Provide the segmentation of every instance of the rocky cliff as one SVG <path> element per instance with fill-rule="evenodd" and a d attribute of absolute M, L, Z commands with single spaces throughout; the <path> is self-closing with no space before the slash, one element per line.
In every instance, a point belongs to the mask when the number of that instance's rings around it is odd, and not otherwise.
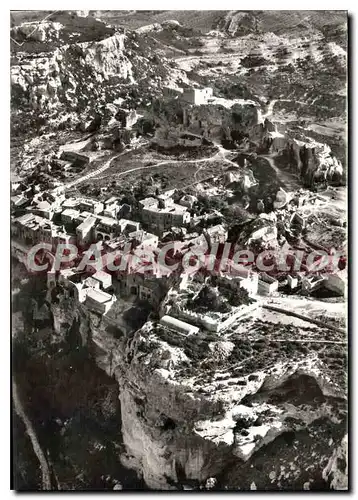
<path fill-rule="evenodd" d="M 15 133 L 24 132 L 30 119 L 40 129 L 67 128 L 72 128 L 88 116 L 103 110 L 105 106 L 115 101 L 119 103 L 125 101 L 127 106 L 146 102 L 154 94 L 159 92 L 165 81 L 173 82 L 177 79 L 185 78 L 185 73 L 169 66 L 169 61 L 164 57 L 159 60 L 157 42 L 146 40 L 146 36 L 132 32 L 124 33 L 123 29 L 113 28 L 98 20 L 79 18 L 73 13 L 76 22 L 75 26 L 81 33 L 68 33 L 70 27 L 55 23 L 44 24 L 32 33 L 29 25 L 23 24 L 12 29 L 12 40 L 16 42 L 11 68 L 13 127 Z M 88 37 L 91 33 L 89 28 L 93 28 L 93 37 Z M 25 40 L 22 44 L 18 42 L 22 36 Z M 91 26 L 86 26 L 87 21 Z"/>
<path fill-rule="evenodd" d="M 302 183 L 307 187 L 312 187 L 315 182 L 326 182 L 338 184 L 345 182 L 345 173 L 341 162 L 336 158 L 328 145 L 306 136 L 302 133 L 294 133 L 286 128 L 284 124 L 276 122 L 272 119 L 264 118 L 263 108 L 259 102 L 250 100 L 238 99 L 229 100 L 216 98 L 215 103 L 197 106 L 183 102 L 179 99 L 155 100 L 150 108 L 146 111 L 144 119 L 139 124 L 143 131 L 144 124 L 150 124 L 155 130 L 155 142 L 165 147 L 169 147 L 179 144 L 181 135 L 189 133 L 229 147 L 235 147 L 241 150 L 270 156 L 278 164 L 279 168 L 290 168 L 292 172 L 302 179 Z"/>
<path fill-rule="evenodd" d="M 73 318 L 83 343 L 87 343 L 99 366 L 110 376 L 115 376 L 119 387 L 124 451 L 121 455 L 122 464 L 135 470 L 150 489 L 179 489 L 188 484 L 196 488 L 211 477 L 216 477 L 221 488 L 249 489 L 254 479 L 259 489 L 302 489 L 329 488 L 342 483 L 335 472 L 338 453 L 333 450 L 339 446 L 345 432 L 345 399 L 343 386 L 336 371 L 328 368 L 325 360 L 313 350 L 309 357 L 297 351 L 295 357 L 288 356 L 284 345 L 274 348 L 269 360 L 263 353 L 269 346 L 258 339 L 250 342 L 243 336 L 231 335 L 230 340 L 214 335 L 184 338 L 173 332 L 167 332 L 158 323 L 150 321 L 134 333 L 114 334 L 108 326 L 112 321 L 67 304 L 67 306 L 52 305 L 52 310 L 59 335 Z M 301 446 L 314 448 L 317 458 L 313 461 L 306 449 L 299 455 Z M 265 472 L 257 479 L 257 463 L 265 461 Z M 284 455 L 285 464 L 286 472 L 280 469 Z M 287 435 L 295 445 L 287 446 Z M 285 451 L 276 453 L 283 447 Z"/>

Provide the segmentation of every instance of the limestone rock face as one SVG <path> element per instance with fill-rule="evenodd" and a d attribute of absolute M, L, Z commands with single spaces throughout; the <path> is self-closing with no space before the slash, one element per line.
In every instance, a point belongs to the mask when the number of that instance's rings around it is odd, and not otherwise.
<path fill-rule="evenodd" d="M 111 76 L 115 75 L 125 80 L 129 79 L 132 82 L 131 71 L 132 64 L 124 54 L 125 47 L 123 34 L 117 34 L 115 35 L 90 45 L 87 45 L 83 48 L 85 64 L 93 68 L 97 72 L 103 75 L 103 79 L 107 79 Z"/>
<path fill-rule="evenodd" d="M 140 40 L 140 36 L 130 32 L 126 34 L 117 32 L 114 28 L 107 27 L 104 23 L 97 22 L 103 24 L 102 33 L 93 41 L 74 42 L 71 38 L 69 43 L 63 40 L 47 45 L 41 44 L 47 49 L 45 53 L 39 49 L 31 53 L 19 52 L 13 60 L 11 68 L 13 126 L 22 130 L 23 126 L 29 126 L 29 119 L 33 120 L 30 126 L 63 127 L 67 124 L 72 126 L 85 120 L 87 116 L 95 111 L 106 113 L 106 105 L 123 101 L 129 109 L 134 107 L 130 101 L 141 102 L 159 92 L 167 80 L 175 82 L 184 72 L 171 68 L 164 57 L 156 66 L 151 60 L 151 49 Z M 60 28 L 56 33 L 61 33 Z M 131 84 L 135 87 L 133 91 Z M 112 36 L 107 35 L 112 32 Z"/>
<path fill-rule="evenodd" d="M 311 186 L 315 180 L 324 180 L 328 182 L 333 181 L 338 182 L 342 180 L 344 175 L 342 163 L 333 155 L 331 149 L 328 145 L 311 140 L 307 141 L 289 140 L 286 144 L 290 162 L 296 169 L 307 186 Z"/>
<path fill-rule="evenodd" d="M 44 42 L 50 39 L 57 38 L 58 40 L 60 32 L 63 27 L 60 22 L 54 22 L 47 20 L 40 23 L 33 23 L 29 22 L 23 23 L 21 25 L 13 27 L 11 30 L 11 35 L 15 40 L 27 39 L 42 42 Z"/>
<path fill-rule="evenodd" d="M 348 490 L 348 435 L 346 434 L 342 439 L 341 443 L 334 450 L 331 456 L 327 465 L 322 474 L 324 479 L 329 482 L 331 489 L 338 490 Z"/>
<path fill-rule="evenodd" d="M 11 77 L 16 101 L 25 103 L 35 109 L 44 112 L 54 109 L 78 110 L 78 105 L 83 110 L 98 94 L 97 86 L 115 74 L 119 80 L 125 81 L 131 78 L 131 70 L 132 64 L 124 54 L 124 46 L 123 35 L 116 35 L 99 42 L 78 44 L 77 46 L 64 46 L 56 49 L 52 54 L 38 54 L 29 61 L 21 62 L 11 68 Z M 86 81 L 91 75 L 91 82 Z M 83 80 L 78 76 L 81 72 Z"/>
<path fill-rule="evenodd" d="M 101 317 L 84 311 L 81 305 L 70 307 L 69 299 L 51 306 L 56 331 L 61 335 L 66 331 L 71 333 L 72 339 L 90 346 L 99 367 L 118 381 L 121 409 L 121 423 L 124 448 L 120 458 L 124 466 L 134 469 L 150 489 L 181 489 L 187 483 L 205 486 L 209 478 L 217 478 L 221 487 L 250 489 L 253 480 L 259 490 L 272 482 L 276 489 L 282 487 L 284 479 L 305 484 L 305 460 L 313 461 L 305 452 L 290 473 L 280 474 L 279 468 L 282 452 L 266 456 L 267 477 L 263 475 L 259 482 L 250 465 L 261 459 L 261 450 L 269 446 L 278 446 L 285 433 L 297 433 L 297 439 L 317 422 L 327 421 L 331 425 L 340 425 L 335 400 L 342 398 L 342 389 L 326 375 L 318 358 L 313 356 L 299 358 L 293 362 L 278 362 L 252 372 L 256 367 L 239 376 L 230 361 L 237 345 L 231 340 L 208 341 L 199 358 L 215 367 L 208 378 L 204 371 L 195 369 L 198 361 L 192 358 L 192 349 L 185 349 L 185 343 L 174 345 L 166 341 L 159 333 L 158 326 L 150 321 L 133 334 L 120 317 Z M 337 490 L 344 483 L 337 466 L 341 452 L 336 450 L 331 457 L 327 457 L 325 470 L 321 469 L 321 476 Z M 315 441 L 326 450 L 325 437 L 316 430 L 311 432 Z M 293 447 L 290 457 L 283 460 L 294 460 L 295 452 Z M 339 442 L 335 436 L 334 441 L 338 446 Z"/>
<path fill-rule="evenodd" d="M 154 102 L 152 108 L 148 112 L 157 125 L 156 135 L 161 138 L 168 139 L 172 138 L 174 143 L 178 143 L 178 138 L 181 133 L 188 133 L 195 134 L 208 140 L 216 142 L 227 141 L 241 141 L 248 136 L 251 129 L 257 124 L 258 118 L 258 109 L 249 101 L 236 102 L 232 101 L 225 103 L 227 105 L 209 104 L 197 106 L 183 103 L 179 100 L 163 102 L 158 101 Z"/>

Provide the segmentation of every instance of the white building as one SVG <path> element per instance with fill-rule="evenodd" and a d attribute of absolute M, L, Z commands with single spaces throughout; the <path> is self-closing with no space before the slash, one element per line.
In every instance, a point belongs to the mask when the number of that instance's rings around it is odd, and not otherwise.
<path fill-rule="evenodd" d="M 128 234 L 128 238 L 135 243 L 135 247 L 139 249 L 142 248 L 150 248 L 155 249 L 158 245 L 159 239 L 156 235 L 143 230 L 139 230 Z"/>
<path fill-rule="evenodd" d="M 111 217 L 98 216 L 98 223 L 95 229 L 95 235 L 96 241 L 103 240 L 110 240 L 116 236 L 118 227 L 118 220 Z"/>
<path fill-rule="evenodd" d="M 250 296 L 255 296 L 258 291 L 258 274 L 253 271 L 242 266 L 240 267 L 236 266 L 236 268 L 230 267 L 230 271 L 229 275 L 224 274 L 221 279 L 225 280 L 226 284 L 230 284 L 231 288 L 234 289 L 237 287 L 246 289 L 246 290 Z"/>
<path fill-rule="evenodd" d="M 103 215 L 109 217 L 116 218 L 120 208 L 118 202 L 118 198 L 114 197 L 110 198 L 104 202 L 104 208 Z"/>
<path fill-rule="evenodd" d="M 140 222 L 135 221 L 122 218 L 118 221 L 118 225 L 121 233 L 125 231 L 130 232 L 135 232 L 140 230 L 140 226 L 141 226 Z"/>
<path fill-rule="evenodd" d="M 97 271 L 96 273 L 92 275 L 92 279 L 96 280 L 100 285 L 103 290 L 105 290 L 111 286 L 112 284 L 112 275 L 104 271 Z"/>
<path fill-rule="evenodd" d="M 79 208 L 80 212 L 84 211 L 89 212 L 93 214 L 99 214 L 103 211 L 104 207 L 103 203 L 96 200 L 88 199 L 80 199 Z"/>
<path fill-rule="evenodd" d="M 61 218 L 62 222 L 66 224 L 69 223 L 73 222 L 75 220 L 79 217 L 79 211 L 74 209 L 66 208 L 61 214 Z"/>
<path fill-rule="evenodd" d="M 141 207 L 141 215 L 143 222 L 149 225 L 154 229 L 155 228 L 158 232 L 162 232 L 174 226 L 179 227 L 189 224 L 190 220 L 190 214 L 186 206 L 179 205 L 173 202 L 172 198 L 162 195 L 158 199 L 151 197 L 144 199 L 139 202 Z"/>
<path fill-rule="evenodd" d="M 111 308 L 113 304 L 116 300 L 116 297 L 98 289 L 90 288 L 87 293 L 86 296 L 85 304 L 88 308 L 94 312 L 101 314 L 105 314 Z"/>
<path fill-rule="evenodd" d="M 276 291 L 277 291 L 278 287 L 278 281 L 274 278 L 265 273 L 262 273 L 259 278 L 258 281 L 258 293 L 262 295 L 270 295 Z"/>
<path fill-rule="evenodd" d="M 62 207 L 65 209 L 77 209 L 80 205 L 80 199 L 74 198 L 67 198 L 69 199 L 65 199 L 62 203 Z"/>
<path fill-rule="evenodd" d="M 288 275 L 287 280 L 288 281 L 288 285 L 291 290 L 297 288 L 298 286 L 298 278 L 299 277 L 295 276 Z"/>
<path fill-rule="evenodd" d="M 213 97 L 213 89 L 209 87 L 201 89 L 195 89 L 193 88 L 185 89 L 179 99 L 184 102 L 195 105 L 202 105 L 207 104 L 209 100 Z"/>
<path fill-rule="evenodd" d="M 94 229 L 96 222 L 97 219 L 94 217 L 88 217 L 76 228 L 76 232 L 77 238 L 79 245 L 83 246 L 89 244 L 93 241 L 94 235 Z"/>
<path fill-rule="evenodd" d="M 317 290 L 322 286 L 325 279 L 322 275 L 310 275 L 306 276 L 302 276 L 302 292 L 307 294 L 313 292 Z"/>
<path fill-rule="evenodd" d="M 168 315 L 164 315 L 160 320 L 160 324 L 170 329 L 182 334 L 187 335 L 191 335 L 197 333 L 199 330 L 199 328 L 195 326 Z"/>
<path fill-rule="evenodd" d="M 221 224 L 206 228 L 208 229 L 204 230 L 204 234 L 206 238 L 209 245 L 211 246 L 216 243 L 220 243 L 222 244 L 226 243 L 228 237 L 228 233 L 225 227 Z"/>

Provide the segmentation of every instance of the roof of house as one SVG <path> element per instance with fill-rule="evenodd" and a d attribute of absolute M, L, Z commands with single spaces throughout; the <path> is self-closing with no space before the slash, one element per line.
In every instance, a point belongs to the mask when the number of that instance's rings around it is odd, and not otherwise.
<path fill-rule="evenodd" d="M 11 202 L 18 206 L 23 204 L 27 202 L 28 200 L 28 198 L 27 198 L 20 194 L 21 195 L 18 195 L 11 197 Z"/>
<path fill-rule="evenodd" d="M 94 217 L 90 217 L 90 216 L 86 218 L 76 229 L 82 231 L 91 228 L 95 224 L 97 219 Z"/>
<path fill-rule="evenodd" d="M 157 204 L 150 204 L 146 205 L 143 207 L 145 210 L 158 213 L 173 214 L 181 215 L 187 212 L 187 210 L 188 210 L 186 206 L 179 205 L 174 203 L 167 207 L 163 207 L 163 208 L 158 207 L 158 200 L 156 200 Z"/>
<path fill-rule="evenodd" d="M 112 227 L 118 225 L 118 220 L 111 217 L 103 216 L 98 216 L 98 220 L 99 219 L 101 224 L 105 226 L 108 226 Z"/>
<path fill-rule="evenodd" d="M 24 225 L 31 221 L 31 220 L 36 218 L 35 217 L 33 214 L 29 213 L 26 214 L 21 216 L 14 220 L 17 222 Z"/>
<path fill-rule="evenodd" d="M 147 197 L 147 198 L 140 200 L 139 203 L 140 204 L 144 207 L 148 207 L 153 205 L 156 206 L 158 205 L 158 201 L 156 198 L 152 197 Z"/>
<path fill-rule="evenodd" d="M 90 298 L 95 301 L 102 304 L 107 302 L 111 300 L 112 299 L 112 295 L 97 289 L 92 289 L 88 291 L 87 297 Z"/>
<path fill-rule="evenodd" d="M 93 206 L 96 203 L 93 200 L 81 199 L 80 202 L 81 205 Z"/>
<path fill-rule="evenodd" d="M 139 222 L 122 218 L 122 219 L 119 220 L 118 223 L 122 228 L 123 231 L 123 227 L 124 225 L 124 229 L 127 225 L 132 225 L 136 226 L 140 224 Z"/>
<path fill-rule="evenodd" d="M 98 281 L 99 281 L 103 282 L 108 280 L 109 279 L 111 280 L 112 278 L 110 274 L 104 271 L 97 271 L 96 273 L 92 275 L 92 278 Z"/>
<path fill-rule="evenodd" d="M 90 212 L 86 211 L 82 211 L 84 212 L 80 212 L 78 217 L 82 219 L 83 220 L 84 220 L 88 217 L 91 217 L 96 218 L 96 216 Z"/>
<path fill-rule="evenodd" d="M 193 217 L 193 221 L 196 222 L 198 222 L 202 220 L 209 220 L 215 218 L 220 217 L 224 218 L 223 214 L 217 210 L 215 209 L 213 209 L 210 213 L 206 213 L 202 215 Z"/>
<path fill-rule="evenodd" d="M 78 217 L 80 211 L 76 210 L 70 208 L 66 208 L 61 214 L 70 217 Z"/>
<path fill-rule="evenodd" d="M 117 198 L 113 196 L 107 200 L 105 200 L 105 204 L 106 206 L 111 204 L 115 204 L 113 203 L 118 202 L 118 198 Z"/>
<path fill-rule="evenodd" d="M 129 233 L 128 236 L 141 242 L 145 240 L 152 239 L 152 238 L 157 239 L 159 237 L 142 229 Z"/>
<path fill-rule="evenodd" d="M 51 208 L 51 204 L 47 201 L 40 201 L 42 202 L 38 202 L 36 208 L 39 210 L 49 210 Z"/>
<path fill-rule="evenodd" d="M 193 331 L 199 331 L 199 328 L 190 324 L 173 317 L 168 315 L 165 315 L 161 318 L 160 323 L 161 325 L 166 326 L 170 328 L 173 328 L 174 330 L 185 331 L 189 333 Z"/>
<path fill-rule="evenodd" d="M 32 229 L 33 230 L 38 230 L 41 226 L 46 227 L 50 227 L 48 228 L 54 227 L 52 223 L 47 219 L 33 214 L 32 213 L 28 213 L 14 220 L 17 222 L 24 226 L 25 226 Z"/>
<path fill-rule="evenodd" d="M 99 284 L 98 280 L 91 278 L 93 277 L 89 277 L 84 280 L 84 284 L 89 287 L 94 288 L 100 287 L 99 286 Z"/>
<path fill-rule="evenodd" d="M 70 199 L 65 199 L 62 204 L 63 207 L 68 208 L 72 208 L 76 207 L 80 204 L 80 200 L 78 199 L 72 198 L 68 198 Z"/>
<path fill-rule="evenodd" d="M 112 250 L 116 250 L 116 249 L 121 247 L 127 242 L 127 238 L 122 235 L 121 236 L 114 238 L 108 241 L 103 242 L 104 245 Z"/>

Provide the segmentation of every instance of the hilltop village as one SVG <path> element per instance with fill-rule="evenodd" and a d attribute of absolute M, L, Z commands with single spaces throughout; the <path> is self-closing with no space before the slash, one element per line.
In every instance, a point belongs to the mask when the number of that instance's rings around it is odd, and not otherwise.
<path fill-rule="evenodd" d="M 260 199 L 252 197 L 256 204 L 246 220 L 235 220 L 235 210 L 220 212 L 221 207 L 210 202 L 226 189 L 227 196 L 232 196 L 232 186 L 243 195 L 240 204 L 242 211 L 253 206 L 249 195 L 257 183 L 245 157 L 242 169 L 224 154 L 217 159 L 230 164 L 226 170 L 205 180 L 194 193 L 193 188 L 162 190 L 157 187 L 146 198 L 140 198 L 140 189 L 130 200 L 116 195 L 105 198 L 106 188 L 101 191 L 99 197 L 69 196 L 66 191 L 82 180 L 58 184 L 52 189 L 42 190 L 43 186 L 34 183 L 25 189 L 24 183 L 14 181 L 12 188 L 12 247 L 16 255 L 25 262 L 30 247 L 42 242 L 50 244 L 52 251 L 38 254 L 37 258 L 53 260 L 58 244 L 71 244 L 85 252 L 95 242 L 98 253 L 105 255 L 116 252 L 116 260 L 128 252 L 128 245 L 132 252 L 150 250 L 154 256 L 154 267 L 137 270 L 125 266 L 118 272 L 109 272 L 104 261 L 102 268 L 88 264 L 78 272 L 75 261 L 72 268 L 48 270 L 48 288 L 70 290 L 76 300 L 99 314 L 106 314 L 117 300 L 131 295 L 148 302 L 157 309 L 174 284 L 181 290 L 186 290 L 190 282 L 199 279 L 194 275 L 181 279 L 177 269 L 173 271 L 158 262 L 158 255 L 164 246 L 172 241 L 171 262 L 178 262 L 193 249 L 201 249 L 203 256 L 228 242 L 230 228 L 238 221 L 246 238 L 231 237 L 231 259 L 235 250 L 247 248 L 276 251 L 289 243 L 296 244 L 307 231 L 307 219 L 318 206 L 327 204 L 327 198 L 302 189 L 287 193 L 281 186 L 273 196 Z M 233 309 L 222 290 L 230 289 L 233 296 L 238 289 L 244 289 L 249 297 L 276 295 L 279 290 L 306 295 L 323 288 L 339 295 L 344 293 L 345 282 L 337 265 L 334 273 L 308 273 L 304 264 L 290 273 L 262 272 L 255 265 L 241 269 L 238 276 L 223 277 L 222 265 L 218 271 L 214 266 L 210 274 L 220 278 L 223 288 L 211 284 L 212 276 L 202 278 L 202 287 L 212 292 L 226 312 L 210 310 L 205 316 L 175 308 L 161 320 L 168 328 L 192 331 L 193 325 L 217 331 L 257 309 L 257 299 L 251 299 L 255 306 L 238 303 Z M 222 106 L 224 99 L 214 98 L 212 88 L 167 89 L 164 94 L 172 107 L 179 99 L 184 111 L 183 123 L 189 122 L 189 113 L 200 113 L 203 105 Z M 209 144 L 215 151 L 216 145 L 209 139 L 214 131 L 207 127 L 201 135 L 192 133 L 187 125 L 187 132 L 179 137 L 163 138 L 163 127 L 159 127 L 151 142 L 155 147 L 170 148 L 174 145 L 185 151 L 195 151 Z M 82 144 L 79 152 L 76 143 L 60 149 L 58 159 L 52 160 L 52 164 L 59 165 L 66 163 L 65 171 L 90 162 L 91 158 Z M 119 131 L 132 133 L 138 118 L 135 111 L 127 112 L 122 110 Z M 286 147 L 281 133 L 270 131 L 270 151 Z M 241 109 L 255 108 L 252 104 L 244 102 Z M 270 129 L 270 123 L 266 118 L 263 129 Z M 101 168 L 95 170 L 94 174 L 100 175 Z M 233 222 L 228 224 L 228 211 Z M 196 127 L 204 127 L 201 120 Z M 313 249 L 324 248 L 314 244 Z M 84 179 L 92 177 L 91 171 Z M 334 199 L 334 187 L 330 194 Z"/>

